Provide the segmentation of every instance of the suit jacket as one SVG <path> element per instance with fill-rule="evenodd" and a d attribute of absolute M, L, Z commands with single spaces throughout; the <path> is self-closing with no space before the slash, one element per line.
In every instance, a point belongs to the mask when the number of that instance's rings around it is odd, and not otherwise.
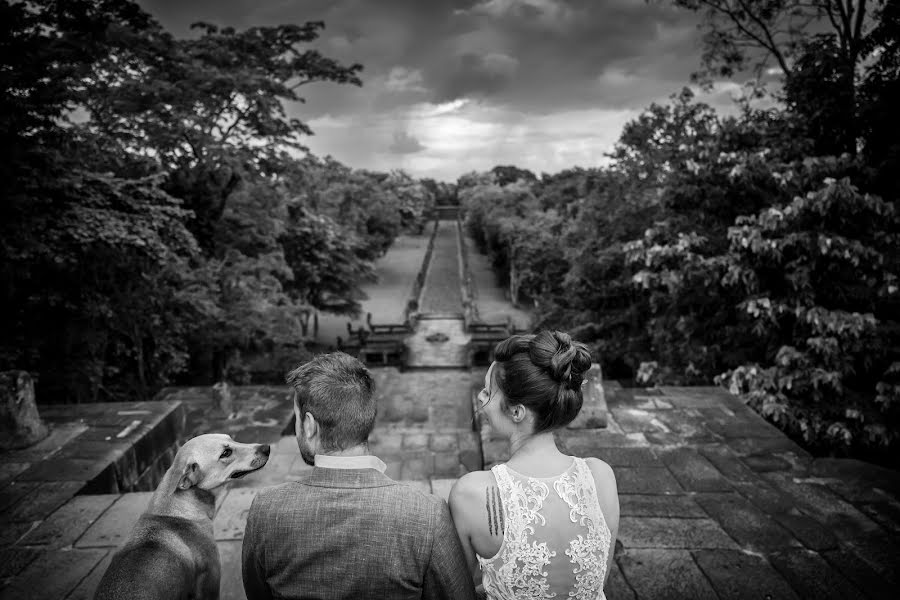
<path fill-rule="evenodd" d="M 249 510 L 242 550 L 243 583 L 248 599 L 289 598 L 329 599 L 350 598 L 475 599 L 473 582 L 446 503 L 438 498 L 392 480 L 375 469 L 337 469 L 314 467 L 299 480 L 259 491 Z"/>

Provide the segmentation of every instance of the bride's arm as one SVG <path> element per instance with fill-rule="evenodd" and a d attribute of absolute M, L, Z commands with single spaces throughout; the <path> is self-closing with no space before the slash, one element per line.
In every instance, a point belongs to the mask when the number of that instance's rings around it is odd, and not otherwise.
<path fill-rule="evenodd" d="M 449 494 L 449 504 L 451 515 L 463 548 L 467 564 L 473 576 L 478 572 L 476 554 L 472 542 L 472 535 L 475 530 L 476 519 L 480 517 L 477 509 L 481 507 L 473 504 L 473 500 L 483 495 L 478 493 L 475 473 L 469 473 L 456 481 Z"/>
<path fill-rule="evenodd" d="M 596 458 L 585 459 L 590 468 L 594 478 L 600 507 L 611 534 L 611 543 L 607 560 L 607 568 L 604 577 L 604 586 L 611 571 L 614 558 L 615 546 L 619 526 L 620 508 L 615 475 L 611 467 L 603 461 Z"/>

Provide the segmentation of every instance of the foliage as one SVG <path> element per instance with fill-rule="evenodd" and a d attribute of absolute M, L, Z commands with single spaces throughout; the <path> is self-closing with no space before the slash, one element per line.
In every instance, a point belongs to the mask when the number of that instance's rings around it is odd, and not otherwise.
<path fill-rule="evenodd" d="M 351 188 L 346 214 L 323 205 L 320 214 L 290 187 L 297 181 L 321 179 L 316 158 L 295 159 L 308 125 L 286 114 L 285 104 L 300 101 L 299 88 L 314 82 L 359 83 L 360 65 L 342 65 L 311 48 L 323 28 L 322 22 L 258 27 L 243 31 L 200 24 L 189 39 L 176 39 L 135 3 L 127 0 L 53 0 L 2 4 L 0 131 L 3 143 L 0 216 L 0 281 L 10 318 L 4 321 L 0 352 L 4 364 L 36 374 L 40 402 L 147 399 L 173 380 L 207 384 L 221 377 L 244 383 L 254 373 L 273 373 L 259 361 L 301 360 L 309 310 L 356 311 L 362 285 L 372 274 L 371 260 L 381 254 L 401 228 L 418 228 L 431 201 L 424 187 L 402 173 L 382 174 L 353 171 L 331 161 L 330 188 Z"/>
<path fill-rule="evenodd" d="M 764 342 L 765 352 L 760 363 L 741 366 L 722 376 L 736 393 L 746 393 L 749 402 L 766 416 L 815 447 L 867 450 L 896 443 L 899 423 L 891 383 L 874 384 L 883 373 L 894 376 L 891 331 L 896 332 L 900 293 L 897 275 L 900 264 L 900 220 L 892 204 L 858 192 L 847 180 L 826 179 L 824 186 L 783 206 L 770 207 L 756 215 L 739 218 L 729 232 L 731 245 L 725 259 L 724 286 L 738 290 L 745 299 L 737 306 L 755 335 Z"/>

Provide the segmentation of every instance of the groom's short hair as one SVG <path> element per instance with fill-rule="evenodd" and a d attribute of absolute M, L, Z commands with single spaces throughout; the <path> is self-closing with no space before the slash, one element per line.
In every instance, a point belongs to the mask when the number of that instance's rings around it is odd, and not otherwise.
<path fill-rule="evenodd" d="M 287 383 L 293 387 L 295 405 L 301 418 L 309 411 L 319 425 L 322 444 L 326 451 L 342 450 L 366 442 L 374 426 L 376 410 L 374 381 L 370 372 L 360 360 L 342 352 L 335 352 L 316 356 L 287 375 Z"/>

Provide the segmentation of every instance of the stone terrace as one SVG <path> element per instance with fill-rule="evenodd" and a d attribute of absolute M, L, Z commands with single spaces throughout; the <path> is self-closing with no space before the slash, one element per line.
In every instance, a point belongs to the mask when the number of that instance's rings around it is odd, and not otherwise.
<path fill-rule="evenodd" d="M 621 520 L 615 562 L 607 588 L 608 599 L 713 598 L 893 598 L 898 579 L 900 519 L 900 478 L 897 473 L 852 460 L 814 459 L 736 399 L 714 388 L 623 389 L 614 382 L 605 383 L 610 416 L 607 430 L 562 431 L 560 445 L 573 454 L 601 457 L 616 471 L 621 505 Z M 77 496 L 20 537 L 4 531 L 1 598 L 89 598 L 113 551 L 149 499 L 148 492 L 121 495 Z M 373 449 L 387 459 L 395 477 L 408 477 L 410 484 L 445 497 L 453 480 L 450 468 L 439 474 L 438 457 L 456 452 L 454 468 L 461 473 L 470 468 L 478 453 L 463 454 L 468 440 L 467 411 L 453 409 L 463 384 L 472 390 L 477 374 L 465 381 L 466 371 L 397 373 L 384 370 L 380 376 L 390 403 L 384 406 L 373 440 Z M 235 483 L 221 503 L 215 526 L 223 565 L 222 598 L 244 598 L 240 580 L 240 541 L 247 509 L 257 488 L 297 477 L 306 467 L 299 458 L 293 438 L 286 437 L 276 444 L 269 464 L 262 472 Z"/>

